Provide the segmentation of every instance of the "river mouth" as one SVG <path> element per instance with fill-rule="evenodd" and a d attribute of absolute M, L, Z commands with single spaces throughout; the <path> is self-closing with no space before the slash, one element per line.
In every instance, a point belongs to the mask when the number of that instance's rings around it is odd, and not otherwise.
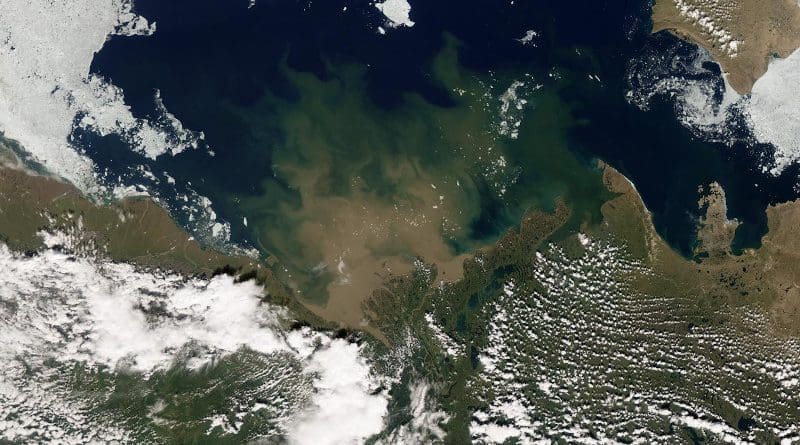
<path fill-rule="evenodd" d="M 408 273 L 420 264 L 435 264 L 441 281 L 459 280 L 463 259 L 494 242 L 532 209 L 551 210 L 560 196 L 574 212 L 566 231 L 601 219 L 599 209 L 608 196 L 593 161 L 602 158 L 630 177 L 640 191 L 660 234 L 678 251 L 690 257 L 696 242 L 698 186 L 717 180 L 728 191 L 730 217 L 740 219 L 740 248 L 757 245 L 766 228 L 763 210 L 768 203 L 794 196 L 794 179 L 767 177 L 759 171 L 754 150 L 730 150 L 722 144 L 703 141 L 681 127 L 669 105 L 655 106 L 644 112 L 628 103 L 628 66 L 649 45 L 674 45 L 678 40 L 650 35 L 648 3 L 565 5 L 555 2 L 502 6 L 490 11 L 451 4 L 413 5 L 413 27 L 390 28 L 374 6 L 331 3 L 306 8 L 287 2 L 258 2 L 250 10 L 243 4 L 138 1 L 137 12 L 158 24 L 158 32 L 145 38 L 112 38 L 96 56 L 91 69 L 122 88 L 135 116 L 152 115 L 153 90 L 186 128 L 204 132 L 206 146 L 150 161 L 105 138 L 85 137 L 87 152 L 102 170 L 122 176 L 144 164 L 149 172 L 168 172 L 178 185 L 188 184 L 212 202 L 215 215 L 230 223 L 231 241 L 256 248 L 295 291 L 298 298 L 328 318 L 355 327 L 362 325 L 362 302 L 389 277 Z M 164 201 L 175 200 L 165 190 Z"/>

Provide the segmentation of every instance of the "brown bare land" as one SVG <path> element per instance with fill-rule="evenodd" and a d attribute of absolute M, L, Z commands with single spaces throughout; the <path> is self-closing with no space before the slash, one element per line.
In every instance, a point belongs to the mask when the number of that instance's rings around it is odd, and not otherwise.
<path fill-rule="evenodd" d="M 795 0 L 656 0 L 652 10 L 653 32 L 667 30 L 706 49 L 720 65 L 732 87 L 741 94 L 749 93 L 755 81 L 765 73 L 770 59 L 775 56 L 786 57 L 800 46 L 800 8 Z"/>
<path fill-rule="evenodd" d="M 724 190 L 717 184 L 709 185 L 699 203 L 706 211 L 699 228 L 699 244 L 695 253 L 706 253 L 694 261 L 682 257 L 670 248 L 656 233 L 649 214 L 633 186 L 616 170 L 606 166 L 605 176 L 608 187 L 620 195 L 604 205 L 605 232 L 625 242 L 632 252 L 643 252 L 646 263 L 655 273 L 641 278 L 637 284 L 640 290 L 654 294 L 687 295 L 700 305 L 743 305 L 759 307 L 770 314 L 771 325 L 764 327 L 779 335 L 800 336 L 800 325 L 797 321 L 800 310 L 800 242 L 796 235 L 796 228 L 800 223 L 800 200 L 773 206 L 768 209 L 769 230 L 759 249 L 748 249 L 740 255 L 731 254 L 730 245 L 738 222 L 727 219 Z"/>

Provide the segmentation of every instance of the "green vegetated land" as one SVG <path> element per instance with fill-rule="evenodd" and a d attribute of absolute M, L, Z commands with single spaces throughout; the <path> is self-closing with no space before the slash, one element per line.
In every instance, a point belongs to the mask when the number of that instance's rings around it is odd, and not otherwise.
<path fill-rule="evenodd" d="M 752 364 L 758 360 L 779 362 L 787 355 L 782 343 L 795 337 L 795 252 L 791 229 L 800 209 L 792 203 L 770 209 L 770 231 L 761 249 L 734 256 L 728 249 L 736 223 L 724 220 L 724 192 L 715 187 L 700 204 L 706 207 L 696 260 L 682 258 L 656 235 L 648 214 L 631 184 L 613 169 L 602 165 L 584 169 L 604 186 L 610 199 L 598 202 L 601 220 L 586 214 L 577 218 L 568 201 L 558 198 L 546 210 L 528 210 L 519 224 L 490 246 L 478 250 L 464 262 L 463 279 L 442 281 L 435 266 L 421 257 L 411 274 L 388 277 L 365 304 L 365 310 L 384 337 L 382 341 L 366 338 L 378 372 L 398 375 L 401 383 L 391 387 L 390 422 L 386 434 L 411 420 L 409 387 L 416 381 L 431 385 L 431 408 L 446 412 L 444 443 L 466 443 L 484 421 L 514 426 L 519 419 L 507 419 L 495 409 L 499 400 L 514 398 L 533 417 L 522 431 L 535 437 L 569 438 L 568 417 L 599 436 L 623 439 L 642 429 L 653 437 L 681 437 L 687 442 L 710 437 L 706 431 L 670 421 L 670 415 L 686 412 L 688 402 L 696 415 L 716 416 L 736 431 L 750 431 L 760 442 L 774 439 L 774 428 L 800 418 L 793 396 Z M 239 442 L 279 431 L 273 419 L 307 395 L 307 376 L 297 372 L 297 380 L 274 386 L 264 384 L 280 375 L 284 380 L 299 363 L 244 350 L 200 371 L 187 371 L 181 363 L 147 377 L 79 367 L 65 371 L 76 391 L 92 401 L 97 413 L 113 413 L 139 437 L 172 443 Z M 70 187 L 51 179 L 4 167 L 0 182 L 0 232 L 10 247 L 31 251 L 41 248 L 38 230 L 61 230 L 76 237 L 76 250 L 151 267 L 191 273 L 239 272 L 260 278 L 268 286 L 279 286 L 249 258 L 231 257 L 203 249 L 175 225 L 161 208 L 143 198 L 101 207 L 87 200 Z M 209 413 L 235 413 L 237 402 L 283 400 L 266 411 L 248 414 L 236 434 L 208 428 Z M 302 306 L 290 302 L 304 320 Z"/>
<path fill-rule="evenodd" d="M 626 442 L 642 436 L 655 442 L 715 442 L 699 421 L 718 421 L 732 432 L 765 444 L 778 439 L 775 432 L 800 422 L 798 397 L 774 367 L 800 366 L 792 347 L 798 334 L 797 241 L 791 231 L 800 219 L 800 204 L 790 203 L 769 209 L 770 230 L 760 249 L 733 256 L 729 247 L 736 223 L 725 219 L 723 189 L 707 185 L 695 259 L 682 258 L 660 239 L 634 187 L 610 166 L 589 164 L 575 156 L 567 141 L 573 120 L 554 88 L 539 90 L 529 83 L 523 118 L 510 117 L 516 138 L 504 133 L 501 95 L 516 79 L 498 72 L 491 78 L 477 78 L 459 67 L 452 40 L 430 68 L 443 90 L 453 92 L 453 106 L 439 106 L 412 95 L 398 108 L 384 112 L 368 102 L 358 67 L 334 66 L 329 80 L 287 72 L 301 99 L 290 103 L 266 94 L 263 106 L 276 114 L 254 138 L 272 143 L 276 124 L 289 136 L 274 152 L 277 176 L 291 185 L 292 194 L 265 179 L 264 194 L 239 203 L 262 250 L 278 259 L 276 267 L 203 248 L 151 200 L 140 198 L 99 206 L 63 182 L 8 167 L 0 169 L 0 239 L 14 250 L 33 252 L 43 248 L 40 230 L 69 234 L 72 252 L 192 275 L 235 274 L 264 283 L 266 301 L 290 307 L 297 319 L 317 327 L 360 326 L 366 316 L 369 335 L 360 336 L 379 374 L 398 376 L 400 382 L 391 386 L 390 419 L 384 438 L 413 423 L 411 387 L 423 383 L 431 388 L 427 409 L 443 411 L 438 431 L 424 430 L 431 441 L 460 444 L 481 440 L 481 431 L 492 424 L 516 429 L 519 435 L 567 441 L 577 432 Z M 77 367 L 59 370 L 100 415 L 110 412 L 143 440 L 172 443 L 239 443 L 265 435 L 281 436 L 275 420 L 307 396 L 309 382 L 294 360 L 243 350 L 199 371 L 187 371 L 182 363 L 149 376 Z M 236 434 L 209 427 L 208 416 L 223 413 L 235 420 L 237 406 L 258 401 L 271 407 L 243 418 Z M 335 285 L 346 272 L 349 286 Z M 265 383 L 277 379 L 290 379 L 274 387 Z M 285 267 L 295 275 L 275 273 Z"/>
<path fill-rule="evenodd" d="M 764 444 L 778 440 L 778 433 L 800 420 L 797 398 L 789 385 L 762 369 L 763 363 L 777 363 L 779 369 L 794 369 L 799 360 L 790 346 L 796 339 L 797 325 L 790 320 L 797 290 L 787 277 L 796 276 L 796 251 L 787 241 L 791 232 L 784 222 L 797 216 L 796 203 L 770 209 L 771 230 L 762 248 L 736 257 L 730 253 L 731 227 L 713 208 L 724 204 L 724 194 L 711 195 L 701 232 L 701 248 L 717 254 L 700 255 L 696 262 L 679 256 L 656 235 L 645 207 L 630 183 L 615 170 L 603 166 L 605 186 L 617 196 L 602 204 L 603 220 L 572 231 L 561 230 L 570 218 L 569 205 L 559 200 L 553 212 L 532 211 L 495 246 L 482 250 L 465 263 L 465 278 L 452 284 L 438 281 L 435 266 L 419 268 L 413 275 L 396 279 L 374 294 L 369 306 L 393 345 L 409 345 L 413 364 L 404 369 L 403 382 L 425 381 L 434 388 L 437 405 L 448 414 L 445 443 L 479 442 L 481 424 L 495 424 L 518 428 L 523 436 L 568 441 L 578 431 L 626 442 L 641 436 L 655 443 L 715 443 L 719 438 L 690 419 L 713 419 L 735 433 Z M 398 402 L 392 409 L 396 424 L 409 420 L 409 405 Z M 526 412 L 516 419 L 501 408 L 514 403 Z M 722 231 L 729 235 L 722 239 L 707 234 Z M 406 385 L 397 400 L 408 400 Z M 387 370 L 398 365 L 387 358 Z"/>
<path fill-rule="evenodd" d="M 322 322 L 309 313 L 292 298 L 290 290 L 275 277 L 268 265 L 247 256 L 226 254 L 204 246 L 174 222 L 168 212 L 148 197 L 135 197 L 108 204 L 97 203 L 84 196 L 75 187 L 48 176 L 38 175 L 13 165 L 13 154 L 4 146 L 0 146 L 8 160 L 7 165 L 0 167 L 0 240 L 13 250 L 32 253 L 44 247 L 40 232 L 62 233 L 68 236 L 70 253 L 132 263 L 144 268 L 207 277 L 222 273 L 238 274 L 243 279 L 254 278 L 265 287 L 267 300 L 291 307 L 318 323 Z"/>

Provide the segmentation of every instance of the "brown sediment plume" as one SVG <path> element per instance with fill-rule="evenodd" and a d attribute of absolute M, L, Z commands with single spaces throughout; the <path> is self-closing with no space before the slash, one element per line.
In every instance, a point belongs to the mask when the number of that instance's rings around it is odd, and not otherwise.
<path fill-rule="evenodd" d="M 754 82 L 766 72 L 770 60 L 773 56 L 786 57 L 800 46 L 800 8 L 795 0 L 656 0 L 652 12 L 653 32 L 668 30 L 680 37 L 704 47 L 720 65 L 730 84 L 739 94 L 750 93 Z"/>
<path fill-rule="evenodd" d="M 556 198 L 552 211 L 531 210 L 526 213 L 517 227 L 512 227 L 496 242 L 477 250 L 463 262 L 463 276 L 458 280 L 441 287 L 438 269 L 435 264 L 423 264 L 419 270 L 407 275 L 393 277 L 385 282 L 383 288 L 376 290 L 364 304 L 366 316 L 389 338 L 380 337 L 386 344 L 403 345 L 409 341 L 409 333 L 404 327 L 415 325 L 425 318 L 429 309 L 428 298 L 443 298 L 441 291 L 450 298 L 449 307 L 465 307 L 474 296 L 482 293 L 490 283 L 495 272 L 506 267 L 530 264 L 531 257 L 571 218 L 572 212 L 563 200 Z"/>
<path fill-rule="evenodd" d="M 290 235 L 296 242 L 303 259 L 316 258 L 316 276 L 309 281 L 315 282 L 324 275 L 329 278 L 323 292 L 327 294 L 327 301 L 322 305 L 305 297 L 305 293 L 319 293 L 320 290 L 299 292 L 300 300 L 308 303 L 307 308 L 319 316 L 352 328 L 365 330 L 380 338 L 380 334 L 367 322 L 363 309 L 363 302 L 390 278 L 410 273 L 418 261 L 436 263 L 440 281 L 456 281 L 462 277 L 462 264 L 467 255 L 454 253 L 447 241 L 449 233 L 461 232 L 475 214 L 474 205 L 468 202 L 469 196 L 459 190 L 467 184 L 435 178 L 409 160 L 398 156 L 390 160 L 381 160 L 388 182 L 397 185 L 397 190 L 387 196 L 376 194 L 357 176 L 351 178 L 349 193 L 333 195 L 319 183 L 325 178 L 315 170 L 289 175 L 298 186 L 303 206 L 287 213 L 298 224 Z M 269 233 L 271 228 L 264 228 L 274 245 L 281 245 L 275 240 L 283 233 Z"/>
<path fill-rule="evenodd" d="M 472 237 L 471 224 L 480 218 L 484 188 L 502 189 L 515 173 L 507 166 L 502 145 L 496 144 L 491 130 L 492 116 L 478 105 L 482 99 L 470 96 L 462 98 L 461 107 L 438 107 L 413 94 L 406 97 L 402 107 L 388 110 L 375 106 L 366 94 L 361 68 L 344 66 L 331 69 L 338 74 L 324 81 L 310 74 L 287 71 L 287 75 L 303 94 L 297 102 L 287 103 L 280 98 L 265 96 L 265 107 L 281 110 L 277 120 L 285 137 L 270 148 L 273 158 L 272 177 L 262 183 L 263 193 L 241 198 L 241 210 L 248 215 L 249 229 L 260 247 L 274 256 L 285 280 L 295 291 L 295 296 L 317 315 L 338 324 L 381 336 L 369 322 L 362 305 L 375 291 L 384 289 L 386 281 L 411 273 L 418 264 L 435 264 L 439 281 L 457 281 L 462 277 L 465 252 L 482 246 Z M 484 86 L 464 85 L 482 92 Z"/>

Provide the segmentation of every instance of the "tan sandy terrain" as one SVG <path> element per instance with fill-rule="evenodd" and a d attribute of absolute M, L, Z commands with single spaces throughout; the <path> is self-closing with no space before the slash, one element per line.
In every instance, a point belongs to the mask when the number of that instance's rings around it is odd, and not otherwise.
<path fill-rule="evenodd" d="M 766 72 L 769 61 L 773 56 L 786 57 L 800 46 L 800 8 L 795 0 L 656 0 L 652 10 L 653 32 L 668 30 L 680 37 L 705 47 L 728 75 L 728 80 L 733 88 L 742 95 L 748 93 L 757 79 Z"/>
<path fill-rule="evenodd" d="M 731 242 L 740 223 L 736 220 L 727 220 L 727 206 L 724 189 L 715 181 L 706 187 L 700 187 L 699 192 L 701 197 L 698 202 L 700 209 L 705 208 L 705 215 L 700 218 L 698 232 L 699 243 L 695 250 L 695 254 L 705 254 L 710 258 L 723 258 L 731 253 Z"/>
<path fill-rule="evenodd" d="M 771 325 L 766 327 L 779 335 L 795 336 L 800 335 L 800 241 L 796 235 L 796 229 L 800 224 L 800 200 L 773 206 L 767 209 L 769 228 L 759 249 L 748 249 L 740 255 L 730 253 L 730 246 L 738 221 L 728 219 L 724 191 L 716 182 L 703 188 L 699 205 L 707 210 L 700 223 L 696 253 L 706 253 L 696 261 L 685 259 L 670 248 L 658 235 L 653 227 L 650 215 L 630 182 L 615 170 L 606 166 L 605 177 L 608 188 L 620 195 L 603 206 L 608 233 L 625 242 L 632 252 L 640 252 L 655 273 L 642 279 L 638 285 L 641 290 L 652 293 L 683 294 L 699 297 L 698 302 L 710 305 L 720 304 L 756 306 L 761 308 L 771 315 Z"/>

